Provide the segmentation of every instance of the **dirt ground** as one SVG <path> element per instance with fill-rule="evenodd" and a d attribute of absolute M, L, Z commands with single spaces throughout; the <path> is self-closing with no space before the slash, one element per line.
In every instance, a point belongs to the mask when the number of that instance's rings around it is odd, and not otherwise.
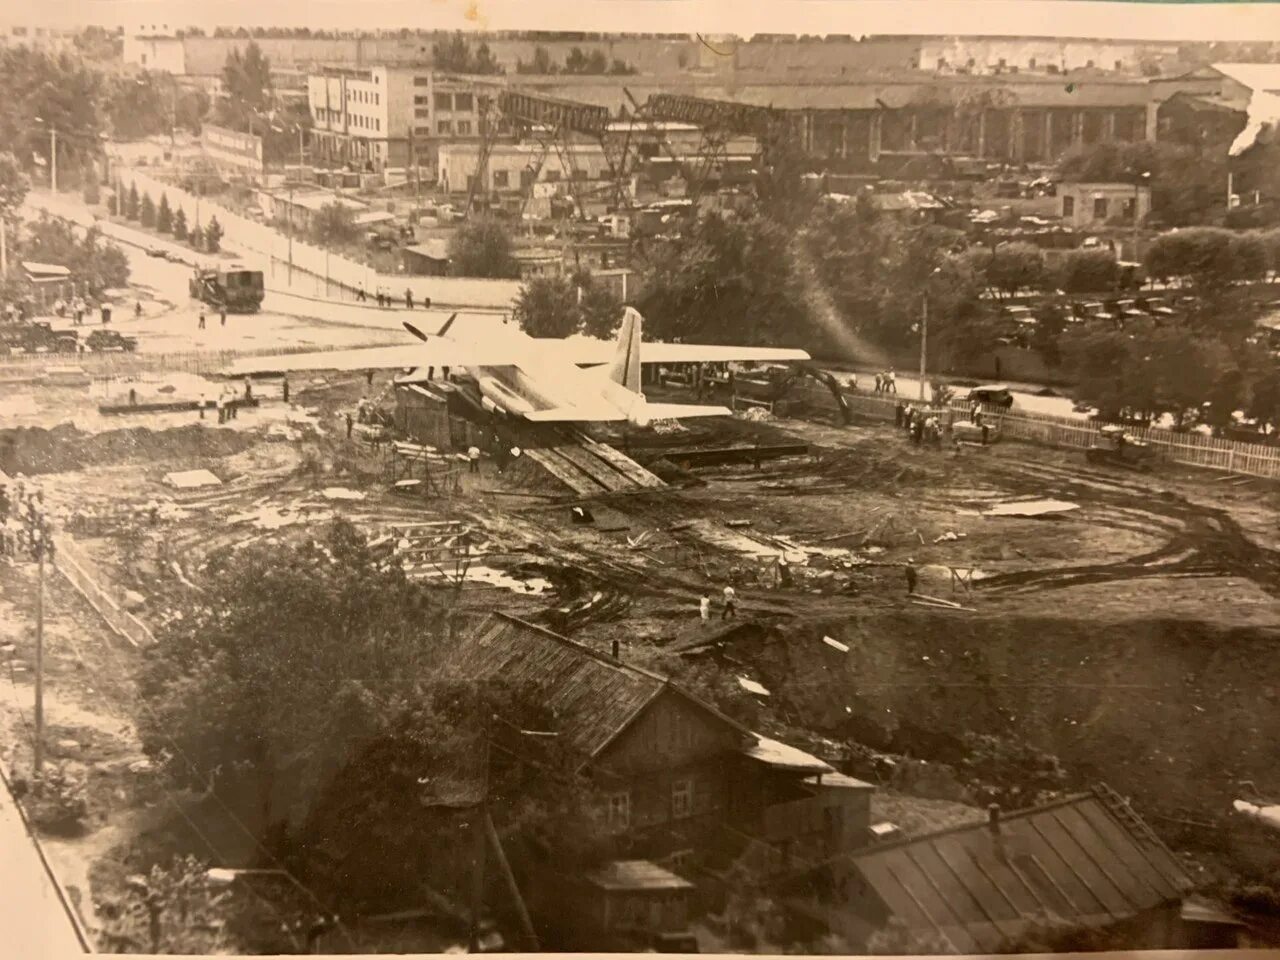
<path fill-rule="evenodd" d="M 592 501 L 593 524 L 572 522 L 568 494 L 527 461 L 501 475 L 490 461 L 452 497 L 424 499 L 390 493 L 384 453 L 345 437 L 344 412 L 370 388 L 361 377 L 296 384 L 291 408 L 263 383 L 264 404 L 226 426 L 188 414 L 102 418 L 85 387 L 38 393 L 2 467 L 37 482 L 99 582 L 130 593 L 139 618 L 158 630 L 213 549 L 309 535 L 329 517 L 345 516 L 377 538 L 398 524 L 443 517 L 467 522 L 483 534 L 461 601 L 539 619 L 603 650 L 618 639 L 626 656 L 681 674 L 706 668 L 760 682 L 759 723 L 862 777 L 885 783 L 879 814 L 912 832 L 959 823 L 992 798 L 1011 805 L 1103 780 L 1126 797 L 1209 884 L 1267 869 L 1229 817 L 1232 799 L 1280 798 L 1274 743 L 1280 727 L 1280 490 L 1261 482 L 1239 486 L 1210 473 L 1178 470 L 1147 476 L 1088 468 L 1077 454 L 1015 443 L 952 452 L 914 447 L 886 424 L 836 426 L 821 420 L 705 421 L 673 434 L 648 431 L 614 439 L 642 463 L 676 459 L 679 448 L 804 440 L 808 456 L 691 470 L 695 485 Z M 224 815 L 157 786 L 136 745 L 132 677 L 141 653 L 110 632 L 65 581 L 53 576 L 47 601 L 50 658 L 47 700 L 54 738 L 90 780 L 93 814 L 86 834 L 52 842 L 58 867 L 86 901 L 112 895 L 126 874 L 165 850 L 187 850 L 232 866 L 253 861 L 253 844 Z M 4 710 L 11 763 L 21 767 L 30 700 L 32 568 L 0 566 L 0 642 L 13 644 Z M 760 583 L 765 565 L 732 546 L 733 536 L 783 542 L 790 584 Z M 732 584 L 739 594 L 736 630 L 698 620 L 698 598 Z M 222 483 L 186 492 L 165 486 L 167 472 L 208 468 Z M 870 757 L 892 758 L 900 772 L 923 760 L 944 772 L 927 778 L 884 775 Z M 906 594 L 904 565 L 918 571 L 917 593 L 959 605 L 930 605 Z M 0 403 L 34 388 L 0 385 Z"/>

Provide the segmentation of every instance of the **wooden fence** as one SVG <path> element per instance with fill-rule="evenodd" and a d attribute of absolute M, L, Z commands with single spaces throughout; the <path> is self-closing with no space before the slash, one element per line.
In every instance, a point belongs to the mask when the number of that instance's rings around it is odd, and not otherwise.
<path fill-rule="evenodd" d="M 136 647 L 150 646 L 156 640 L 149 629 L 123 606 L 123 591 L 118 597 L 101 584 L 110 582 L 107 578 L 94 575 L 93 564 L 70 538 L 65 536 L 56 538 L 53 565 L 85 599 L 115 633 Z"/>
<path fill-rule="evenodd" d="M 1150 444 L 1163 459 L 1173 463 L 1219 470 L 1226 473 L 1280 480 L 1280 447 L 1243 442 L 1190 431 L 1182 432 L 1156 427 L 1126 429 L 1129 434 Z M 1035 413 L 1015 408 L 1009 412 L 997 406 L 985 405 L 984 414 L 993 425 L 998 423 L 1001 437 L 1076 449 L 1088 449 L 1096 440 L 1102 423 L 1055 415 Z M 897 396 L 845 390 L 845 398 L 855 413 L 888 420 L 893 419 Z M 830 394 L 820 388 L 804 384 L 797 392 L 806 399 L 816 402 L 830 402 Z M 971 406 L 963 400 L 953 400 L 950 405 L 953 417 L 967 414 Z"/>

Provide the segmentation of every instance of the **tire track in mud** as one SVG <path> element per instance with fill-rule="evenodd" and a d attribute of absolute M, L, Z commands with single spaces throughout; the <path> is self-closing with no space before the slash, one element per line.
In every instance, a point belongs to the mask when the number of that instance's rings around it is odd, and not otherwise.
<path fill-rule="evenodd" d="M 1252 541 L 1226 509 L 1194 503 L 1178 493 L 1156 490 L 1133 480 L 1042 464 L 1005 462 L 988 463 L 987 469 L 1011 485 L 1024 486 L 1031 480 L 1042 495 L 1061 496 L 1095 509 L 1095 515 L 1085 517 L 1085 523 L 1147 533 L 1162 532 L 1170 535 L 1163 547 L 1111 563 L 1052 567 L 992 575 L 978 584 L 985 591 L 1013 593 L 1155 577 L 1246 578 L 1270 595 L 1280 597 L 1280 553 Z M 1123 513 L 1123 524 L 1096 515 L 1098 509 Z"/>

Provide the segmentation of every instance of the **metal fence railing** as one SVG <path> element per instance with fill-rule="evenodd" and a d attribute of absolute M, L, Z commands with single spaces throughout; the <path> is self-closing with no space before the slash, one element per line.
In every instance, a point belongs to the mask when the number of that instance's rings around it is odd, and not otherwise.
<path fill-rule="evenodd" d="M 1189 431 L 1183 432 L 1157 427 L 1125 427 L 1129 434 L 1148 443 L 1168 462 L 1220 470 L 1226 473 L 1280 480 L 1280 447 L 1250 443 Z M 1015 408 L 1009 411 L 989 405 L 982 408 L 990 423 L 998 424 L 1001 437 L 1087 450 L 1094 442 L 1103 423 L 1048 414 L 1033 413 Z M 893 418 L 897 396 L 845 390 L 843 395 L 855 413 L 888 420 Z M 806 385 L 797 388 L 800 395 L 815 402 L 830 401 L 830 395 L 820 388 Z M 953 400 L 950 406 L 953 416 L 968 413 L 970 405 L 962 400 Z"/>
<path fill-rule="evenodd" d="M 102 585 L 109 582 L 105 577 L 95 576 L 93 564 L 70 538 L 65 536 L 56 538 L 53 565 L 99 614 L 113 631 L 136 647 L 148 646 L 155 643 L 155 637 L 146 626 L 124 607 L 123 591 L 114 591 Z"/>

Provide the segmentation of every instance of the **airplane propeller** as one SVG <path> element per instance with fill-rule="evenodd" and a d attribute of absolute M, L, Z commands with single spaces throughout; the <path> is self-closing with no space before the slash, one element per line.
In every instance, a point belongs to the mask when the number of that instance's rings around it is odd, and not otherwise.
<path fill-rule="evenodd" d="M 424 342 L 428 341 L 430 336 L 422 331 L 416 326 L 408 321 L 401 321 L 406 330 L 418 339 Z M 444 336 L 458 316 L 458 312 L 454 312 L 448 319 L 434 336 Z"/>

